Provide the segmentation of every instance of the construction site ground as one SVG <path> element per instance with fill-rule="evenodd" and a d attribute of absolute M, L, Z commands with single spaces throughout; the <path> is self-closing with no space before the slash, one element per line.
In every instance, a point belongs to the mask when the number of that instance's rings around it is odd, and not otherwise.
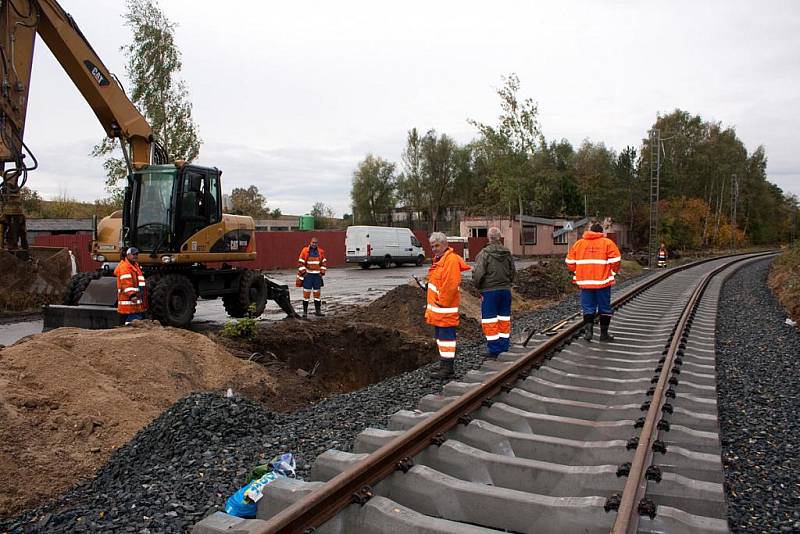
<path fill-rule="evenodd" d="M 326 316 L 303 320 L 270 318 L 259 321 L 257 332 L 252 338 L 229 338 L 220 334 L 225 320 L 220 302 L 206 301 L 202 306 L 215 305 L 221 310 L 201 316 L 193 331 L 166 328 L 147 320 L 134 327 L 95 331 L 66 328 L 24 337 L 0 351 L 0 517 L 15 515 L 61 493 L 94 474 L 112 453 L 175 402 L 193 391 L 229 392 L 246 397 L 274 411 L 294 411 L 334 394 L 348 392 L 435 361 L 438 357 L 430 326 L 424 324 L 425 293 L 410 281 L 411 275 L 425 276 L 426 267 L 383 270 L 332 269 L 326 279 Z M 514 289 L 514 313 L 533 310 L 574 291 L 560 262 L 537 264 L 519 264 L 519 282 Z M 481 340 L 480 300 L 467 275 L 462 285 L 460 339 Z M 297 292 L 292 289 L 293 301 L 297 303 Z"/>

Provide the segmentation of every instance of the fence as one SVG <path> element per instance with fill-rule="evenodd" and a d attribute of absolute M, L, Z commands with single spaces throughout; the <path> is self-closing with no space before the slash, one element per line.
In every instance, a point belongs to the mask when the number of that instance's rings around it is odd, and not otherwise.
<path fill-rule="evenodd" d="M 325 251 L 329 267 L 345 266 L 345 231 L 318 231 L 314 232 L 302 231 L 262 231 L 255 234 L 258 259 L 251 262 L 243 262 L 239 264 L 246 267 L 269 270 L 278 269 L 290 269 L 296 267 L 299 253 L 304 246 L 308 245 L 311 237 L 316 235 L 320 245 Z M 76 257 L 79 271 L 84 272 L 95 270 L 100 265 L 90 259 L 91 235 L 61 235 L 37 236 L 33 241 L 33 246 L 47 246 L 69 248 Z M 414 231 L 415 235 L 422 245 L 428 258 L 432 256 L 427 234 L 423 231 Z"/>

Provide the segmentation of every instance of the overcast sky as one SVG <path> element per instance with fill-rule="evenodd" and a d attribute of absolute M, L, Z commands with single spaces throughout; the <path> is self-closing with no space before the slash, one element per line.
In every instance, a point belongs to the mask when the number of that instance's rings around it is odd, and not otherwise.
<path fill-rule="evenodd" d="M 224 190 L 256 184 L 271 207 L 293 214 L 307 213 L 316 200 L 332 206 L 337 215 L 351 211 L 349 194 L 354 167 L 369 152 L 399 163 L 408 129 L 434 129 L 466 143 L 477 135 L 467 118 L 494 124 L 500 108 L 496 92 L 502 76 L 516 71 L 522 84 L 520 95 L 538 101 L 542 131 L 548 139 L 567 138 L 575 147 L 585 139 L 601 141 L 616 151 L 630 144 L 638 148 L 657 115 L 679 108 L 734 128 L 750 153 L 761 143 L 767 149 L 769 179 L 787 191 L 800 194 L 800 162 L 797 151 L 800 102 L 800 1 L 647 2 L 643 1 L 525 2 L 410 1 L 396 2 L 300 2 L 161 0 L 160 4 L 169 19 L 177 23 L 177 43 L 183 55 L 182 77 L 188 86 L 203 143 L 198 163 L 222 168 Z M 104 196 L 102 161 L 87 155 L 104 134 L 96 118 L 41 40 L 36 49 L 25 139 L 42 166 L 30 176 L 29 185 L 48 198 L 61 193 L 86 201 Z M 124 79 L 125 58 L 119 48 L 133 38 L 122 22 L 123 1 L 61 0 L 109 69 Z"/>

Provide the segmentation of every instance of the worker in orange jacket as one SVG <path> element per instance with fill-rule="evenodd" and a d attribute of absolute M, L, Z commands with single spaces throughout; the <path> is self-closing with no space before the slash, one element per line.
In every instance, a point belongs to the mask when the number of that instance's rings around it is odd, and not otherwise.
<path fill-rule="evenodd" d="M 146 281 L 138 261 L 138 249 L 134 247 L 127 248 L 126 254 L 115 269 L 114 273 L 117 279 L 117 288 L 118 292 L 117 307 L 118 313 L 123 316 L 126 325 L 135 320 L 143 319 L 147 308 L 147 292 Z"/>
<path fill-rule="evenodd" d="M 307 317 L 309 302 L 313 293 L 316 316 L 323 316 L 321 309 L 321 288 L 324 284 L 323 278 L 327 269 L 326 265 L 327 261 L 324 250 L 318 246 L 318 237 L 312 237 L 309 245 L 303 248 L 300 253 L 298 260 L 298 270 L 296 282 L 296 287 L 303 287 L 303 317 Z"/>
<path fill-rule="evenodd" d="M 621 266 L 621 254 L 615 243 L 604 235 L 602 224 L 593 221 L 589 231 L 584 232 L 583 237 L 576 242 L 569 251 L 566 260 L 567 267 L 574 272 L 573 282 L 581 288 L 581 305 L 584 322 L 584 338 L 588 341 L 592 340 L 595 315 L 599 311 L 600 316 L 601 334 L 600 341 L 613 341 L 614 337 L 608 331 L 613 312 L 610 301 L 611 286 L 615 284 L 615 276 Z"/>
<path fill-rule="evenodd" d="M 665 243 L 661 242 L 657 255 L 657 267 L 661 268 L 665 268 L 667 266 L 668 252 L 667 248 Z"/>
<path fill-rule="evenodd" d="M 454 364 L 456 349 L 456 328 L 459 324 L 459 312 L 461 272 L 471 269 L 463 259 L 448 246 L 446 235 L 440 232 L 433 232 L 429 239 L 434 258 L 428 273 L 428 281 L 426 287 L 426 294 L 427 304 L 425 314 L 425 321 L 435 327 L 435 337 L 439 352 L 440 360 L 439 369 L 432 374 L 433 378 L 448 378 L 454 376 Z"/>

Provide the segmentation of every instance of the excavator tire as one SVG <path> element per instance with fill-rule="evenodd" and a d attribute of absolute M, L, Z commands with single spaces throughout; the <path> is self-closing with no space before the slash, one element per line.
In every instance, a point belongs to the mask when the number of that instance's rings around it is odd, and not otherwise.
<path fill-rule="evenodd" d="M 229 316 L 236 318 L 240 318 L 248 316 L 257 317 L 263 313 L 266 306 L 267 296 L 267 285 L 261 272 L 247 269 L 241 276 L 239 282 L 239 292 L 223 296 L 223 301 L 224 307 Z M 251 313 L 250 309 L 251 304 L 255 306 L 255 310 Z"/>
<path fill-rule="evenodd" d="M 76 273 L 71 279 L 67 288 L 64 299 L 63 304 L 73 306 L 77 306 L 81 297 L 91 281 L 98 278 L 97 273 Z"/>
<path fill-rule="evenodd" d="M 197 300 L 196 292 L 189 278 L 182 274 L 172 273 L 159 276 L 154 280 L 155 284 L 150 287 L 149 303 L 151 316 L 166 326 L 185 327 L 189 325 L 195 313 Z"/>

